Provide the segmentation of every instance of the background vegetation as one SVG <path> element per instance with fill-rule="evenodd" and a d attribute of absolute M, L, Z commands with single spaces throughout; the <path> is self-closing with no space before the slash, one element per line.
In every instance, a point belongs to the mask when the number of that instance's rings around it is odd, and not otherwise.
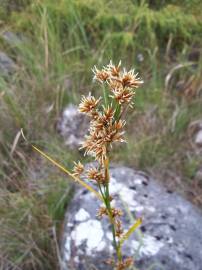
<path fill-rule="evenodd" d="M 125 67 L 135 67 L 145 82 L 143 88 L 138 91 L 135 101 L 135 111 L 131 112 L 128 127 L 128 144 L 121 148 L 115 150 L 114 161 L 129 164 L 133 167 L 147 171 L 173 189 L 183 193 L 196 204 L 202 205 L 202 179 L 198 180 L 195 176 L 201 165 L 202 159 L 200 155 L 192 145 L 189 133 L 189 123 L 202 118 L 202 86 L 201 71 L 202 19 L 201 14 L 202 2 L 198 0 L 62 0 L 55 1 L 48 0 L 0 0 L 0 51 L 6 52 L 15 62 L 17 69 L 11 76 L 0 75 L 0 158 L 1 162 L 0 175 L 0 269 L 57 269 L 59 260 L 58 245 L 65 208 L 71 196 L 71 185 L 63 175 L 46 163 L 19 138 L 19 131 L 22 127 L 29 140 L 39 146 L 66 166 L 72 166 L 72 161 L 78 157 L 79 153 L 65 149 L 55 128 L 57 120 L 63 108 L 69 103 L 78 103 L 80 94 L 97 91 L 97 87 L 92 84 L 92 68 L 94 64 L 99 66 L 108 63 L 111 58 L 115 63 L 121 59 Z M 7 32 L 17 33 L 18 38 L 12 41 L 5 38 Z"/>

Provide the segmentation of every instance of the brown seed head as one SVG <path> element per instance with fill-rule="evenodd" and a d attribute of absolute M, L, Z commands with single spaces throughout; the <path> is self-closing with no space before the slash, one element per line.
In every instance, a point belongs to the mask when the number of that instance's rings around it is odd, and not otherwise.
<path fill-rule="evenodd" d="M 120 91 L 124 88 L 123 87 L 121 83 L 119 79 L 119 81 L 116 79 L 111 79 L 111 81 L 110 79 L 108 83 L 110 90 L 111 91 L 113 92 Z"/>
<path fill-rule="evenodd" d="M 96 168 L 91 168 L 87 170 L 86 173 L 87 177 L 91 180 L 95 180 L 97 182 L 101 184 L 104 184 L 105 183 L 105 179 L 104 175 L 101 171 Z"/>
<path fill-rule="evenodd" d="M 99 163 L 103 164 L 104 160 L 106 159 L 107 149 L 107 145 L 105 141 L 101 132 L 95 131 L 93 128 L 91 131 L 90 129 L 90 133 L 87 137 L 86 135 L 86 139 L 83 143 L 81 149 L 85 148 L 85 154 L 93 156 L 95 159 L 99 161 Z"/>
<path fill-rule="evenodd" d="M 79 105 L 79 111 L 83 113 L 90 114 L 93 112 L 93 113 L 95 113 L 94 110 L 98 104 L 100 102 L 101 98 L 97 99 L 89 93 L 88 97 L 82 96 L 81 103 Z"/>
<path fill-rule="evenodd" d="M 97 120 L 99 116 L 99 112 L 95 109 L 90 112 L 90 117 L 92 118 L 92 122 L 93 121 Z"/>
<path fill-rule="evenodd" d="M 125 69 L 124 71 L 120 78 L 115 79 L 116 81 L 121 83 L 124 88 L 127 87 L 133 88 L 137 88 L 144 82 L 139 78 L 137 72 L 135 75 L 134 70 L 134 69 L 131 70 L 127 72 Z"/>
<path fill-rule="evenodd" d="M 112 124 L 111 122 L 107 130 L 106 131 L 105 137 L 105 141 L 110 143 L 115 142 L 122 142 L 126 141 L 124 139 L 124 131 L 122 130 L 125 124 L 125 121 L 121 120 L 117 121 L 116 121 Z"/>
<path fill-rule="evenodd" d="M 121 120 L 115 122 L 115 114 L 117 116 L 117 111 L 120 117 L 122 113 L 127 106 L 124 108 L 121 106 L 120 111 L 114 108 L 114 100 L 113 100 L 110 106 L 109 105 L 105 107 L 101 110 L 101 106 L 97 108 L 101 98 L 97 99 L 89 94 L 87 97 L 83 96 L 81 103 L 79 106 L 79 111 L 85 113 L 91 117 L 90 127 L 89 130 L 89 134 L 86 139 L 82 146 L 85 150 L 85 154 L 91 155 L 102 165 L 107 156 L 107 152 L 109 148 L 113 142 L 125 142 L 124 137 L 124 133 L 123 128 L 126 122 Z M 137 76 L 137 74 L 134 74 L 134 70 L 130 70 L 128 73 L 125 69 L 121 72 L 121 61 L 116 67 L 111 61 L 108 65 L 101 70 L 98 70 L 96 66 L 92 69 L 95 75 L 93 78 L 101 82 L 107 82 L 111 91 L 114 94 L 111 97 L 114 99 L 121 105 L 125 103 L 129 104 L 129 107 L 132 103 L 132 99 L 135 93 L 133 89 L 139 86 L 142 82 Z"/>
<path fill-rule="evenodd" d="M 107 81 L 110 75 L 109 74 L 106 70 L 102 69 L 104 70 L 98 70 L 96 66 L 94 66 L 93 70 L 92 70 L 94 74 L 94 78 L 92 79 L 99 81 L 97 82 L 103 83 Z"/>
<path fill-rule="evenodd" d="M 106 215 L 107 217 L 108 213 L 106 207 L 100 207 L 96 216 L 99 218 L 101 218 Z"/>
<path fill-rule="evenodd" d="M 117 263 L 116 266 L 116 270 L 124 270 L 132 266 L 133 264 L 133 258 L 131 257 L 126 258 L 125 260 L 121 260 L 123 261 Z"/>
<path fill-rule="evenodd" d="M 112 216 L 115 217 L 121 217 L 123 214 L 122 210 L 115 208 L 110 209 L 112 210 Z"/>
<path fill-rule="evenodd" d="M 120 220 L 116 220 L 116 236 L 119 238 L 122 236 L 123 232 L 122 224 Z"/>
<path fill-rule="evenodd" d="M 86 135 L 86 139 L 83 143 L 81 148 L 85 148 L 85 154 L 93 156 L 97 160 L 102 164 L 105 159 L 106 159 L 107 149 L 111 143 L 116 142 L 123 142 L 125 141 L 123 136 L 124 134 L 123 130 L 122 130 L 125 124 L 125 121 L 121 120 L 113 122 L 111 120 L 107 122 L 105 120 L 105 116 L 101 115 L 96 119 L 98 120 L 91 121 L 91 125 L 89 129 L 90 133 L 87 137 Z M 107 117 L 110 117 L 110 114 L 113 114 L 110 109 L 106 112 L 108 113 Z"/>
<path fill-rule="evenodd" d="M 84 168 L 83 164 L 79 161 L 76 163 L 75 161 L 74 164 L 75 164 L 73 169 L 73 173 L 75 176 L 79 176 L 83 173 L 84 169 Z"/>
<path fill-rule="evenodd" d="M 110 63 L 105 67 L 107 68 L 105 68 L 112 78 L 113 77 L 119 77 L 120 74 L 121 60 L 117 66 L 115 66 L 112 62 L 111 60 Z"/>
<path fill-rule="evenodd" d="M 96 121 L 92 122 L 92 127 L 96 129 L 98 131 L 104 129 L 111 123 L 114 116 L 114 111 L 112 107 L 108 106 L 109 107 L 104 107 L 104 111 L 101 113 L 99 115 L 95 120 Z"/>
<path fill-rule="evenodd" d="M 103 117 L 105 122 L 106 120 L 106 122 L 112 120 L 114 116 L 114 111 L 113 107 L 107 106 L 109 107 L 105 107 L 104 110 Z"/>
<path fill-rule="evenodd" d="M 113 91 L 114 98 L 115 98 L 120 105 L 124 104 L 125 103 L 130 103 L 132 99 L 135 94 L 136 93 L 129 88 L 120 88 L 118 89 Z"/>

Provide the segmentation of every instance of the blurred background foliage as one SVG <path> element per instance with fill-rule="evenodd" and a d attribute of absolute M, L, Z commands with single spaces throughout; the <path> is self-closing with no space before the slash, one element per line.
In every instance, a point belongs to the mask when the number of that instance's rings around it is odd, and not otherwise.
<path fill-rule="evenodd" d="M 92 83 L 92 74 L 91 69 L 95 63 L 98 67 L 108 63 L 111 58 L 116 64 L 121 59 L 126 68 L 135 67 L 145 82 L 143 88 L 138 90 L 135 100 L 135 110 L 131 111 L 127 127 L 128 144 L 115 149 L 113 161 L 129 165 L 135 168 L 147 171 L 172 189 L 182 193 L 197 205 L 202 205 L 202 181 L 196 177 L 202 162 L 201 155 L 193 145 L 189 130 L 190 123 L 202 118 L 202 85 L 201 72 L 202 18 L 201 14 L 202 4 L 199 0 L 59 0 L 0 0 L 0 51 L 6 53 L 16 64 L 15 72 L 9 75 L 0 74 L 0 158 L 1 162 L 0 175 L 0 269 L 57 269 L 59 260 L 57 247 L 62 226 L 62 222 L 66 207 L 71 196 L 72 187 L 65 177 L 43 160 L 27 146 L 19 136 L 19 131 L 22 127 L 28 139 L 39 146 L 66 166 L 72 166 L 72 161 L 80 157 L 80 152 L 66 150 L 55 127 L 63 108 L 69 103 L 79 104 L 80 95 L 90 92 L 99 95 L 98 86 Z"/>

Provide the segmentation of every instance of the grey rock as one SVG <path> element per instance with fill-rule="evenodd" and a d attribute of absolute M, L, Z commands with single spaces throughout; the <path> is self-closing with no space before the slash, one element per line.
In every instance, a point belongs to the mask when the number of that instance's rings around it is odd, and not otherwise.
<path fill-rule="evenodd" d="M 196 145 L 201 146 L 202 146 L 202 129 L 200 130 L 196 133 L 195 141 Z"/>
<path fill-rule="evenodd" d="M 89 119 L 84 115 L 78 112 L 78 111 L 77 107 L 71 104 L 65 108 L 60 119 L 59 120 L 57 124 L 57 129 L 59 133 L 60 133 L 64 140 L 66 145 L 73 149 L 76 148 L 77 150 L 79 146 L 80 146 L 84 139 L 84 136 L 87 134 L 89 126 Z"/>
<path fill-rule="evenodd" d="M 4 52 L 0 52 L 0 75 L 7 76 L 13 73 L 16 69 L 16 65 L 14 61 L 6 54 Z"/>
<path fill-rule="evenodd" d="M 202 146 L 202 120 L 200 119 L 192 122 L 191 122 L 188 128 L 189 135 L 191 139 L 195 145 L 196 146 L 199 148 L 201 148 Z"/>
<path fill-rule="evenodd" d="M 202 183 L 202 166 L 201 169 L 200 167 L 196 173 L 195 177 L 194 178 L 195 180 Z"/>
<path fill-rule="evenodd" d="M 9 44 L 13 46 L 19 45 L 20 44 L 26 41 L 26 39 L 24 35 L 20 33 L 15 33 L 10 31 L 6 31 L 1 34 L 3 35 L 1 35 L 4 40 Z"/>
<path fill-rule="evenodd" d="M 111 170 L 111 176 L 110 187 L 111 193 L 115 195 L 114 199 L 116 207 L 120 207 L 125 210 L 122 220 L 125 231 L 130 227 L 136 218 L 141 216 L 143 219 L 143 224 L 124 244 L 123 254 L 134 257 L 136 267 L 141 270 L 153 269 L 154 270 L 202 270 L 202 215 L 200 211 L 187 201 L 177 194 L 167 190 L 145 173 L 124 167 L 113 167 Z M 104 263 L 104 259 L 109 258 L 113 253 L 111 238 L 112 238 L 108 223 L 104 218 L 100 222 L 96 217 L 96 213 L 101 203 L 91 193 L 79 187 L 76 192 L 67 212 L 64 225 L 64 232 L 61 245 L 62 265 L 62 270 L 73 269 L 94 269 L 105 270 L 112 269 Z"/>
<path fill-rule="evenodd" d="M 143 54 L 139 53 L 137 55 L 137 59 L 139 62 L 143 62 L 144 61 L 144 57 Z"/>

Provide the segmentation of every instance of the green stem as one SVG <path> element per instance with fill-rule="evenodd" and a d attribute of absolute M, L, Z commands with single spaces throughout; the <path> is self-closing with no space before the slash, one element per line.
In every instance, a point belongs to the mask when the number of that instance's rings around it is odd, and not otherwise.
<path fill-rule="evenodd" d="M 98 187 L 103 199 L 106 205 L 106 201 L 105 194 L 104 194 L 100 184 L 98 182 Z"/>
<path fill-rule="evenodd" d="M 109 102 L 108 98 L 107 91 L 104 85 L 103 86 L 103 93 L 104 99 L 105 107 L 107 107 Z"/>
<path fill-rule="evenodd" d="M 111 201 L 110 201 L 109 184 L 109 160 L 107 159 L 105 163 L 105 178 L 106 182 L 104 194 L 105 200 L 105 204 L 108 211 L 110 221 L 112 228 L 113 243 L 117 256 L 118 260 L 120 261 L 122 260 L 122 256 L 120 246 L 117 242 L 116 237 L 116 233 L 115 222 L 114 218 L 112 214 Z"/>
<path fill-rule="evenodd" d="M 118 103 L 117 103 L 114 116 L 115 120 L 118 120 L 120 116 L 121 110 L 121 105 Z"/>
<path fill-rule="evenodd" d="M 109 185 L 107 182 L 106 189 L 106 206 L 108 210 L 108 211 L 110 214 L 110 216 L 112 228 L 113 242 L 115 250 L 117 250 L 116 234 L 115 230 L 114 219 L 112 213 L 111 205 L 110 201 L 109 192 Z"/>

